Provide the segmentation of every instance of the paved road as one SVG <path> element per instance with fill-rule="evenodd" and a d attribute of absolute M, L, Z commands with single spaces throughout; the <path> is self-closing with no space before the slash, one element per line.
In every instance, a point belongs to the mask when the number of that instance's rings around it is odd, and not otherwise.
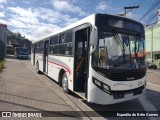
<path fill-rule="evenodd" d="M 152 70 L 154 69 L 148 69 L 147 74 L 147 81 L 155 84 L 160 85 L 160 69 Z"/>
<path fill-rule="evenodd" d="M 94 104 L 88 103 L 77 96 L 75 94 L 67 95 L 63 93 L 61 88 L 51 79 L 42 74 L 40 75 L 36 74 L 36 73 L 35 69 L 31 65 L 29 60 L 18 60 L 11 56 L 7 59 L 6 67 L 3 72 L 0 76 L 0 95 L 3 97 L 0 97 L 0 111 L 5 110 L 20 110 L 18 111 L 31 110 L 39 110 L 39 111 L 43 110 L 58 111 L 56 110 L 63 111 L 72 111 L 76 110 L 89 111 L 95 111 L 96 116 L 97 114 L 103 117 L 96 117 L 90 116 L 89 119 L 105 119 L 114 120 L 129 119 L 127 118 L 114 118 L 108 117 L 104 118 L 103 114 L 102 114 L 98 111 L 155 111 L 160 110 L 160 86 L 152 81 L 153 76 L 157 81 L 159 76 L 155 78 L 155 74 L 152 73 L 154 72 L 148 72 L 147 79 L 148 83 L 147 84 L 147 89 L 146 94 L 145 96 L 138 99 L 132 100 L 125 102 L 112 105 L 103 105 L 105 106 Z M 157 120 L 160 118 L 146 117 L 141 117 L 137 118 L 133 118 L 131 119 L 142 120 L 146 120 L 148 119 L 153 120 Z"/>

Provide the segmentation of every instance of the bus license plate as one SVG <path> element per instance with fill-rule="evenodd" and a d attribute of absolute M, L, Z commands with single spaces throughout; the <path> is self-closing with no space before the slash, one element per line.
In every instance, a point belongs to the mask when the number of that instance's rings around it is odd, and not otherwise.
<path fill-rule="evenodd" d="M 125 93 L 124 96 L 125 98 L 129 97 L 132 97 L 133 96 L 133 92 L 128 92 L 130 93 Z"/>

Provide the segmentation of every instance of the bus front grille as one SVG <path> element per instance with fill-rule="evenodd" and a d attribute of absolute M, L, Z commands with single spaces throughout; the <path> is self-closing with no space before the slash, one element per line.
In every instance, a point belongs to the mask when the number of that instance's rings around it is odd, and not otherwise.
<path fill-rule="evenodd" d="M 132 92 L 134 97 L 136 95 L 142 94 L 142 92 L 144 88 L 144 86 L 141 86 L 141 87 L 134 89 L 130 90 L 118 91 L 111 91 L 112 94 L 115 100 L 116 99 L 124 98 L 125 94 L 127 93 L 131 93 Z"/>

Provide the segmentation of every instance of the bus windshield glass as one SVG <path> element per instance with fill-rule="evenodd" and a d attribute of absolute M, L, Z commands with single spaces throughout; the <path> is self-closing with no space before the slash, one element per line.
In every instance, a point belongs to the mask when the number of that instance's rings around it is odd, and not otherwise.
<path fill-rule="evenodd" d="M 125 34 L 117 33 L 111 33 L 107 32 L 99 31 L 98 36 L 98 44 L 96 52 L 93 55 L 93 64 L 96 68 L 97 67 L 108 69 L 133 69 L 144 68 L 145 66 L 145 42 L 144 38 L 137 36 Z"/>
<path fill-rule="evenodd" d="M 18 52 L 26 54 L 29 54 L 29 49 L 27 48 L 20 48 L 19 47 Z"/>

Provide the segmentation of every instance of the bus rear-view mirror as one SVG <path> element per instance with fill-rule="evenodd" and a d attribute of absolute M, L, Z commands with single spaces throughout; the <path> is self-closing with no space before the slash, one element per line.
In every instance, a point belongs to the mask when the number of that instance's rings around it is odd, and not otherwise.
<path fill-rule="evenodd" d="M 91 45 L 90 55 L 93 54 L 96 49 L 97 45 L 98 34 L 97 33 L 97 29 L 92 29 L 91 33 L 90 34 L 90 47 Z"/>
<path fill-rule="evenodd" d="M 90 36 L 90 44 L 91 46 L 95 46 L 96 44 L 98 35 L 97 34 L 97 29 L 92 29 Z"/>

